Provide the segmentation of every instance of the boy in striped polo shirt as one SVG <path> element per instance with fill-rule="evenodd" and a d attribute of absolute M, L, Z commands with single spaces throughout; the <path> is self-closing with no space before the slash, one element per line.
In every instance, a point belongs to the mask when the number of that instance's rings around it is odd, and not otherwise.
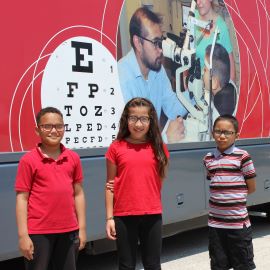
<path fill-rule="evenodd" d="M 228 115 L 220 116 L 215 120 L 212 133 L 218 147 L 214 151 L 207 154 L 204 158 L 204 162 L 207 172 L 207 178 L 210 182 L 209 217 L 208 221 L 209 231 L 209 252 L 212 270 L 226 270 L 232 268 L 236 270 L 248 270 L 255 269 L 252 240 L 251 226 L 246 206 L 247 195 L 254 192 L 256 188 L 255 175 L 255 169 L 253 163 L 249 154 L 244 150 L 237 148 L 234 144 L 239 135 L 238 130 L 238 121 L 234 116 Z"/>

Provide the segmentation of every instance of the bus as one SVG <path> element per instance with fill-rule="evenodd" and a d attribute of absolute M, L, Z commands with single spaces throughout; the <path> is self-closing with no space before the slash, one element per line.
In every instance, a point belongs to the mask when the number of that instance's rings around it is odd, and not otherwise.
<path fill-rule="evenodd" d="M 0 44 L 1 60 L 0 127 L 0 235 L 0 260 L 6 260 L 20 256 L 18 242 L 15 212 L 15 198 L 14 183 L 18 164 L 21 157 L 36 145 L 38 138 L 34 133 L 35 115 L 42 107 L 51 106 L 59 108 L 64 114 L 65 128 L 64 145 L 75 150 L 80 155 L 84 171 L 84 186 L 87 203 L 87 251 L 94 254 L 114 249 L 114 242 L 106 240 L 105 225 L 104 187 L 106 180 L 105 152 L 117 133 L 119 118 L 125 103 L 121 89 L 117 66 L 118 60 L 126 55 L 130 49 L 128 28 L 130 18 L 137 8 L 144 6 L 162 15 L 165 40 L 172 41 L 174 52 L 183 53 L 188 59 L 171 57 L 165 50 L 166 43 L 161 43 L 165 58 L 163 64 L 173 89 L 181 102 L 182 95 L 177 76 L 192 67 L 196 53 L 196 40 L 192 41 L 196 27 L 205 28 L 206 25 L 194 16 L 197 12 L 197 0 L 115 0 L 69 1 L 54 0 L 38 1 L 30 0 L 15 2 L 9 1 L 2 4 L 1 26 L 2 40 Z M 235 68 L 235 78 L 234 83 L 237 95 L 237 100 L 233 114 L 238 118 L 240 126 L 240 138 L 236 144 L 248 151 L 251 155 L 257 171 L 257 191 L 248 198 L 249 206 L 270 213 L 270 142 L 269 138 L 270 128 L 269 116 L 270 112 L 269 78 L 270 72 L 270 38 L 268 34 L 270 26 L 270 3 L 266 1 L 244 0 L 214 0 L 213 7 L 226 23 L 232 46 Z M 199 100 L 204 100 L 203 114 L 196 111 L 199 105 L 184 104 L 188 112 L 184 119 L 185 131 L 185 139 L 173 142 L 167 141 L 170 154 L 170 164 L 167 178 L 162 191 L 163 209 L 163 235 L 167 236 L 206 225 L 208 208 L 208 185 L 202 160 L 203 156 L 216 146 L 211 138 L 210 107 L 211 90 L 208 94 L 199 87 L 194 90 L 195 95 L 199 93 Z M 169 119 L 162 113 L 160 123 L 166 141 L 166 129 Z M 186 47 L 177 41 L 189 36 L 190 45 Z"/>

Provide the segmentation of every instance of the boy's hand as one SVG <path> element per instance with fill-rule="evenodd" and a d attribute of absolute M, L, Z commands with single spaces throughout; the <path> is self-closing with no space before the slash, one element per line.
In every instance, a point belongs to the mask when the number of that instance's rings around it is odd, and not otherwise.
<path fill-rule="evenodd" d="M 170 121 L 167 129 L 166 134 L 168 142 L 169 143 L 177 143 L 182 140 L 185 136 L 185 129 L 183 119 L 180 117 L 176 118 L 178 119 L 172 120 Z"/>
<path fill-rule="evenodd" d="M 85 247 L 87 239 L 86 234 L 86 230 L 84 229 L 79 229 L 79 242 L 80 240 L 79 250 L 81 250 Z"/>
<path fill-rule="evenodd" d="M 107 220 L 106 224 L 106 228 L 107 238 L 111 240 L 116 240 L 116 234 L 115 225 L 115 221 L 113 220 Z"/>
<path fill-rule="evenodd" d="M 109 179 L 108 181 L 107 179 L 106 185 L 106 189 L 111 191 L 113 194 L 114 190 L 114 179 Z"/>
<path fill-rule="evenodd" d="M 30 235 L 26 235 L 26 236 L 19 237 L 19 248 L 22 254 L 25 258 L 29 260 L 33 260 L 34 248 L 33 242 L 29 236 Z"/>

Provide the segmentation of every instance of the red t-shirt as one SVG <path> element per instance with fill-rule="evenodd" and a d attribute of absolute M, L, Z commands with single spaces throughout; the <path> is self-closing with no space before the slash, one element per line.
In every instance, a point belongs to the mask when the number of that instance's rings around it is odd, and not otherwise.
<path fill-rule="evenodd" d="M 105 157 L 117 166 L 117 175 L 114 180 L 114 216 L 141 215 L 154 214 L 158 214 L 162 213 L 161 194 L 161 181 L 158 172 L 157 163 L 151 143 L 133 144 L 123 140 L 120 141 L 116 140 L 110 146 Z M 169 154 L 166 146 L 164 145 L 166 155 L 169 156 Z"/>
<path fill-rule="evenodd" d="M 82 182 L 83 176 L 81 163 L 78 154 L 68 149 L 61 145 L 61 153 L 57 160 L 44 156 L 38 147 L 29 152 L 22 157 L 19 163 L 14 190 L 18 191 L 29 192 L 28 211 L 28 234 L 40 234 L 59 233 L 71 231 L 78 229 L 78 223 L 75 210 L 74 193 L 73 184 Z"/>

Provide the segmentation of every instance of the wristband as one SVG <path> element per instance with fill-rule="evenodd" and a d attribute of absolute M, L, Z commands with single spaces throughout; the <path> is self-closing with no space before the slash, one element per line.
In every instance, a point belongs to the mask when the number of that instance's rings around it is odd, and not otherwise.
<path fill-rule="evenodd" d="M 106 221 L 113 220 L 114 220 L 114 217 L 112 216 L 108 218 L 106 218 Z"/>

